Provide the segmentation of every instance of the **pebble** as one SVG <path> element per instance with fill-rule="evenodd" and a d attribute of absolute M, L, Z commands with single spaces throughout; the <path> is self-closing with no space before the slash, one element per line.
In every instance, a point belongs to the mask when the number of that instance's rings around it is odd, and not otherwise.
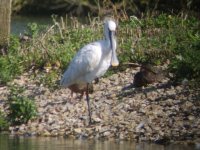
<path fill-rule="evenodd" d="M 81 134 L 82 133 L 82 129 L 81 128 L 77 128 L 75 129 L 74 130 L 75 134 Z"/>
<path fill-rule="evenodd" d="M 197 94 L 192 93 L 192 90 L 188 91 L 186 96 L 183 91 L 187 90 L 183 84 L 175 87 L 167 83 L 168 79 L 163 79 L 161 83 L 150 84 L 146 87 L 138 88 L 133 87 L 132 84 L 133 76 L 139 71 L 139 67 L 136 70 L 131 68 L 106 78 L 101 78 L 98 84 L 94 84 L 95 91 L 90 96 L 92 119 L 95 122 L 91 125 L 88 125 L 88 119 L 87 104 L 85 100 L 85 96 L 80 100 L 77 95 L 70 99 L 71 95 L 70 91 L 67 89 L 58 89 L 52 92 L 43 86 L 39 86 L 29 79 L 27 75 L 15 80 L 19 85 L 23 85 L 27 87 L 25 94 L 33 96 L 38 107 L 38 119 L 30 120 L 27 124 L 23 124 L 19 126 L 10 126 L 9 131 L 13 134 L 25 134 L 45 136 L 66 136 L 73 139 L 77 138 L 100 139 L 102 138 L 124 140 L 140 140 L 138 141 L 148 140 L 161 143 L 167 139 L 174 141 L 200 136 L 200 128 L 199 113 L 200 103 L 199 103 Z M 8 88 L 6 87 L 0 87 L 0 108 L 6 112 L 7 110 L 6 104 L 8 92 Z M 199 143 L 196 143 L 197 147 L 199 147 Z"/>

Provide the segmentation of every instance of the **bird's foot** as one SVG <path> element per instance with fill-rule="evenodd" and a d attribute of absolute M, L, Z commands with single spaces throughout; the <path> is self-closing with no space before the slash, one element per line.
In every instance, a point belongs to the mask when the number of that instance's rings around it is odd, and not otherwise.
<path fill-rule="evenodd" d="M 88 122 L 88 126 L 91 126 L 95 124 L 95 122 L 91 120 Z"/>

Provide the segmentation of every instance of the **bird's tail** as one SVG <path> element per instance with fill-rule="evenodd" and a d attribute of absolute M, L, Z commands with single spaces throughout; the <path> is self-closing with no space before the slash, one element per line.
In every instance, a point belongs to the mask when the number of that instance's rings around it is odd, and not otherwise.
<path fill-rule="evenodd" d="M 64 76 L 63 76 L 60 81 L 60 86 L 64 87 L 68 87 L 69 85 L 67 81 L 68 81 L 66 77 Z"/>

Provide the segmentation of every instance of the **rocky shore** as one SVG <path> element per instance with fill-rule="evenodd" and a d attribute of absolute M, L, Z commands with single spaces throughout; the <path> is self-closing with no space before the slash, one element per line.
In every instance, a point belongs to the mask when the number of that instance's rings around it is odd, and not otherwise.
<path fill-rule="evenodd" d="M 167 78 L 158 83 L 149 84 L 147 87 L 137 88 L 132 85 L 134 75 L 139 71 L 139 67 L 137 68 L 130 68 L 106 78 L 101 78 L 98 84 L 94 84 L 94 92 L 90 94 L 91 100 L 91 105 L 92 117 L 94 124 L 88 126 L 88 116 L 87 105 L 85 100 L 85 96 L 80 100 L 78 94 L 71 98 L 70 90 L 66 89 L 59 89 L 53 92 L 50 91 L 42 85 L 37 85 L 34 81 L 29 79 L 28 76 L 24 75 L 14 81 L 18 84 L 26 87 L 26 94 L 34 97 L 35 98 L 38 111 L 38 118 L 31 120 L 26 124 L 23 124 L 19 126 L 11 126 L 9 129 L 12 134 L 43 136 L 63 136 L 75 138 L 102 139 L 136 140 L 139 141 L 153 141 L 159 143 L 181 140 L 197 140 L 200 136 L 200 102 L 199 91 L 191 90 L 185 85 L 172 86 Z M 7 99 L 8 91 L 7 87 L 0 87 L 0 109 L 7 111 L 6 101 Z"/>

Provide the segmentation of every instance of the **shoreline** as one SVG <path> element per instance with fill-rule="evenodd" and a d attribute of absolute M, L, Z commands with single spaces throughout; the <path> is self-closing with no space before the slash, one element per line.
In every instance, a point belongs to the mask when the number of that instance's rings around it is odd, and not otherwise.
<path fill-rule="evenodd" d="M 73 102 L 69 98 L 71 94 L 69 89 L 58 89 L 53 92 L 49 91 L 45 86 L 35 84 L 35 81 L 31 80 L 25 75 L 13 81 L 16 83 L 26 87 L 25 95 L 33 96 L 38 110 L 38 118 L 28 121 L 28 123 L 17 126 L 13 126 L 9 127 L 9 133 L 16 135 L 43 136 L 60 136 L 76 138 L 97 139 L 110 139 L 125 140 L 150 141 L 158 143 L 162 143 L 174 141 L 198 140 L 200 136 L 200 118 L 199 114 L 200 108 L 200 102 L 196 93 L 188 88 L 187 86 L 179 85 L 175 87 L 169 84 L 168 79 L 164 79 L 161 83 L 155 83 L 142 88 L 135 88 L 130 86 L 133 82 L 133 77 L 140 68 L 130 68 L 106 78 L 101 78 L 99 83 L 94 85 L 94 93 L 90 95 L 91 103 L 92 118 L 95 123 L 94 125 L 88 126 L 88 118 L 87 105 L 85 99 L 85 95 L 81 101 L 75 95 Z M 1 87 L 0 97 L 1 101 L 0 106 L 1 109 L 7 110 L 6 104 L 5 104 L 8 92 L 7 87 Z"/>

